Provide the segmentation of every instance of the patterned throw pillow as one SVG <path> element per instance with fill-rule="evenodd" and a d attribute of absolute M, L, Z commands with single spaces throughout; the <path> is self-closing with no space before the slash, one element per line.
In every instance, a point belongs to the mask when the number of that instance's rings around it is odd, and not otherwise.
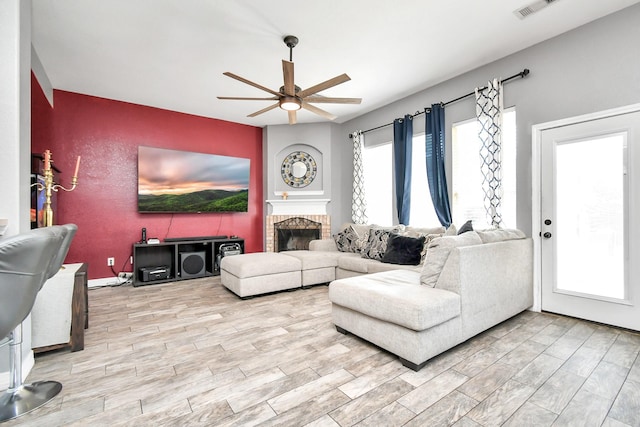
<path fill-rule="evenodd" d="M 369 237 L 368 242 L 366 246 L 362 252 L 362 257 L 365 258 L 372 259 L 380 261 L 386 252 L 389 236 L 393 230 L 379 229 L 374 229 L 372 228 L 369 233 Z"/>
<path fill-rule="evenodd" d="M 360 253 L 364 251 L 368 244 L 369 234 L 369 229 L 367 229 L 362 232 L 358 233 L 358 236 L 355 242 L 355 252 Z"/>
<path fill-rule="evenodd" d="M 354 229 L 350 225 L 342 231 L 333 236 L 337 247 L 339 251 L 344 252 L 356 252 L 356 241 L 358 236 Z"/>

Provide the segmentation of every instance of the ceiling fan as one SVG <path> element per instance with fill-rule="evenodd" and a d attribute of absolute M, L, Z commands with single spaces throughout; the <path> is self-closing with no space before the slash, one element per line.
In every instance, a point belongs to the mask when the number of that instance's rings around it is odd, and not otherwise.
<path fill-rule="evenodd" d="M 296 111 L 302 108 L 333 121 L 336 116 L 313 105 L 315 103 L 360 104 L 362 98 L 349 98 L 325 97 L 317 93 L 351 80 L 347 74 L 342 74 L 333 78 L 305 89 L 298 87 L 294 81 L 294 64 L 292 60 L 292 51 L 299 41 L 297 37 L 288 34 L 283 40 L 290 52 L 289 61 L 282 60 L 284 84 L 278 91 L 273 90 L 229 72 L 222 73 L 227 76 L 272 94 L 274 96 L 265 98 L 247 97 L 226 97 L 218 96 L 217 99 L 230 100 L 271 100 L 277 102 L 265 108 L 248 115 L 248 117 L 254 117 L 278 107 L 288 112 L 289 124 L 295 124 L 297 120 Z"/>

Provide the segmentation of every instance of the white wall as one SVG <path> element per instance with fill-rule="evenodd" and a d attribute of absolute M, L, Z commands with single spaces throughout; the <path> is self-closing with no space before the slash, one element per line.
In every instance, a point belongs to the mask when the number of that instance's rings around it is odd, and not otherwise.
<path fill-rule="evenodd" d="M 30 87 L 31 53 L 31 1 L 3 0 L 0 4 L 0 192 L 2 199 L 0 206 L 0 218 L 7 218 L 10 224 L 4 236 L 17 234 L 30 229 L 30 155 L 31 137 L 30 133 L 31 115 Z M 23 375 L 28 374 L 33 357 L 31 350 L 30 318 L 23 323 L 23 357 L 26 361 L 23 368 Z M 4 346 L 0 351 L 0 389 L 4 389 L 8 384 L 8 346 Z"/>
<path fill-rule="evenodd" d="M 348 144 L 348 133 L 357 129 L 366 130 L 391 122 L 396 118 L 413 113 L 435 103 L 448 101 L 470 92 L 477 86 L 483 86 L 493 77 L 505 78 L 527 68 L 532 71 L 528 77 L 507 83 L 504 89 L 505 106 L 515 106 L 517 111 L 517 161 L 518 175 L 517 226 L 527 233 L 531 234 L 531 126 L 535 124 L 640 102 L 640 58 L 638 43 L 640 39 L 640 3 L 621 11 L 504 58 L 345 123 L 341 127 L 341 133 L 334 141 L 334 151 L 339 144 Z M 472 97 L 446 107 L 447 136 L 447 152 L 451 152 L 451 139 L 450 130 L 453 123 L 474 117 L 476 108 Z M 365 134 L 365 145 L 392 141 L 392 126 Z M 351 205 L 345 198 L 333 198 L 336 202 L 333 207 L 334 218 L 349 218 Z M 346 181 L 350 173 L 350 154 L 346 149 L 341 169 Z M 418 116 L 414 122 L 414 133 L 424 132 L 424 116 Z M 449 184 L 451 166 L 449 158 Z M 347 188 L 347 182 L 343 182 L 343 188 Z M 338 200 L 343 200 L 339 207 Z"/>

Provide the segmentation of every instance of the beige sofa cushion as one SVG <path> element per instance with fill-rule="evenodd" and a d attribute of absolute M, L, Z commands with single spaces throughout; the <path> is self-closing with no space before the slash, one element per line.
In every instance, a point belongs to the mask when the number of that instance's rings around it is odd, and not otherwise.
<path fill-rule="evenodd" d="M 398 234 L 399 234 L 411 237 L 417 237 L 424 236 L 432 234 L 436 234 L 440 235 L 444 234 L 446 230 L 444 226 L 432 227 L 417 227 L 400 225 L 400 230 L 399 228 Z"/>
<path fill-rule="evenodd" d="M 483 243 L 490 243 L 511 240 L 522 239 L 527 236 L 521 230 L 513 229 L 492 229 L 490 230 L 478 230 L 477 232 Z"/>
<path fill-rule="evenodd" d="M 420 280 L 421 284 L 431 287 L 435 287 L 443 267 L 452 249 L 456 247 L 468 246 L 482 244 L 482 241 L 477 232 L 473 231 L 469 231 L 459 235 L 453 236 L 445 236 L 434 239 L 429 243 L 423 268 L 421 273 Z"/>
<path fill-rule="evenodd" d="M 359 254 L 343 253 L 338 260 L 338 267 L 342 269 L 361 273 L 365 273 L 365 274 L 369 272 L 369 265 L 374 264 L 378 264 L 381 262 L 369 259 L 362 258 Z"/>
<path fill-rule="evenodd" d="M 338 265 L 338 260 L 342 254 L 340 252 L 332 251 L 318 251 L 296 250 L 294 251 L 286 251 L 280 252 L 280 254 L 293 257 L 299 259 L 301 263 L 302 270 L 309 270 L 330 267 L 334 268 Z"/>
<path fill-rule="evenodd" d="M 370 273 L 375 273 L 394 270 L 400 269 L 421 272 L 423 266 L 419 265 L 405 265 L 393 264 L 380 262 L 376 262 L 368 265 L 368 269 L 367 273 L 372 274 Z"/>
<path fill-rule="evenodd" d="M 262 252 L 260 253 L 251 253 L 232 256 L 222 258 L 221 265 L 221 269 L 226 271 L 239 278 L 244 278 L 289 272 L 300 272 L 302 265 L 299 259 L 279 253 L 269 252 Z"/>
<path fill-rule="evenodd" d="M 396 324 L 417 331 L 422 331 L 447 321 L 460 315 L 460 297 L 455 293 L 441 289 L 419 286 L 420 272 L 404 270 L 391 271 L 361 276 L 354 278 L 335 280 L 329 285 L 329 299 L 334 303 L 377 319 Z"/>
<path fill-rule="evenodd" d="M 318 240 L 312 240 L 309 244 L 309 251 L 328 251 L 339 252 L 336 244 L 334 239 L 320 239 Z"/>

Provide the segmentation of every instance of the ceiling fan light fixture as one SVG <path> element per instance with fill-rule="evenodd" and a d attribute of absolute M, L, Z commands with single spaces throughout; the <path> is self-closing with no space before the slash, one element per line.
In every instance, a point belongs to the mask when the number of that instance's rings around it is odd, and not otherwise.
<path fill-rule="evenodd" d="M 301 102 L 299 98 L 292 96 L 285 95 L 280 98 L 279 103 L 280 108 L 287 111 L 296 111 L 301 109 Z"/>

